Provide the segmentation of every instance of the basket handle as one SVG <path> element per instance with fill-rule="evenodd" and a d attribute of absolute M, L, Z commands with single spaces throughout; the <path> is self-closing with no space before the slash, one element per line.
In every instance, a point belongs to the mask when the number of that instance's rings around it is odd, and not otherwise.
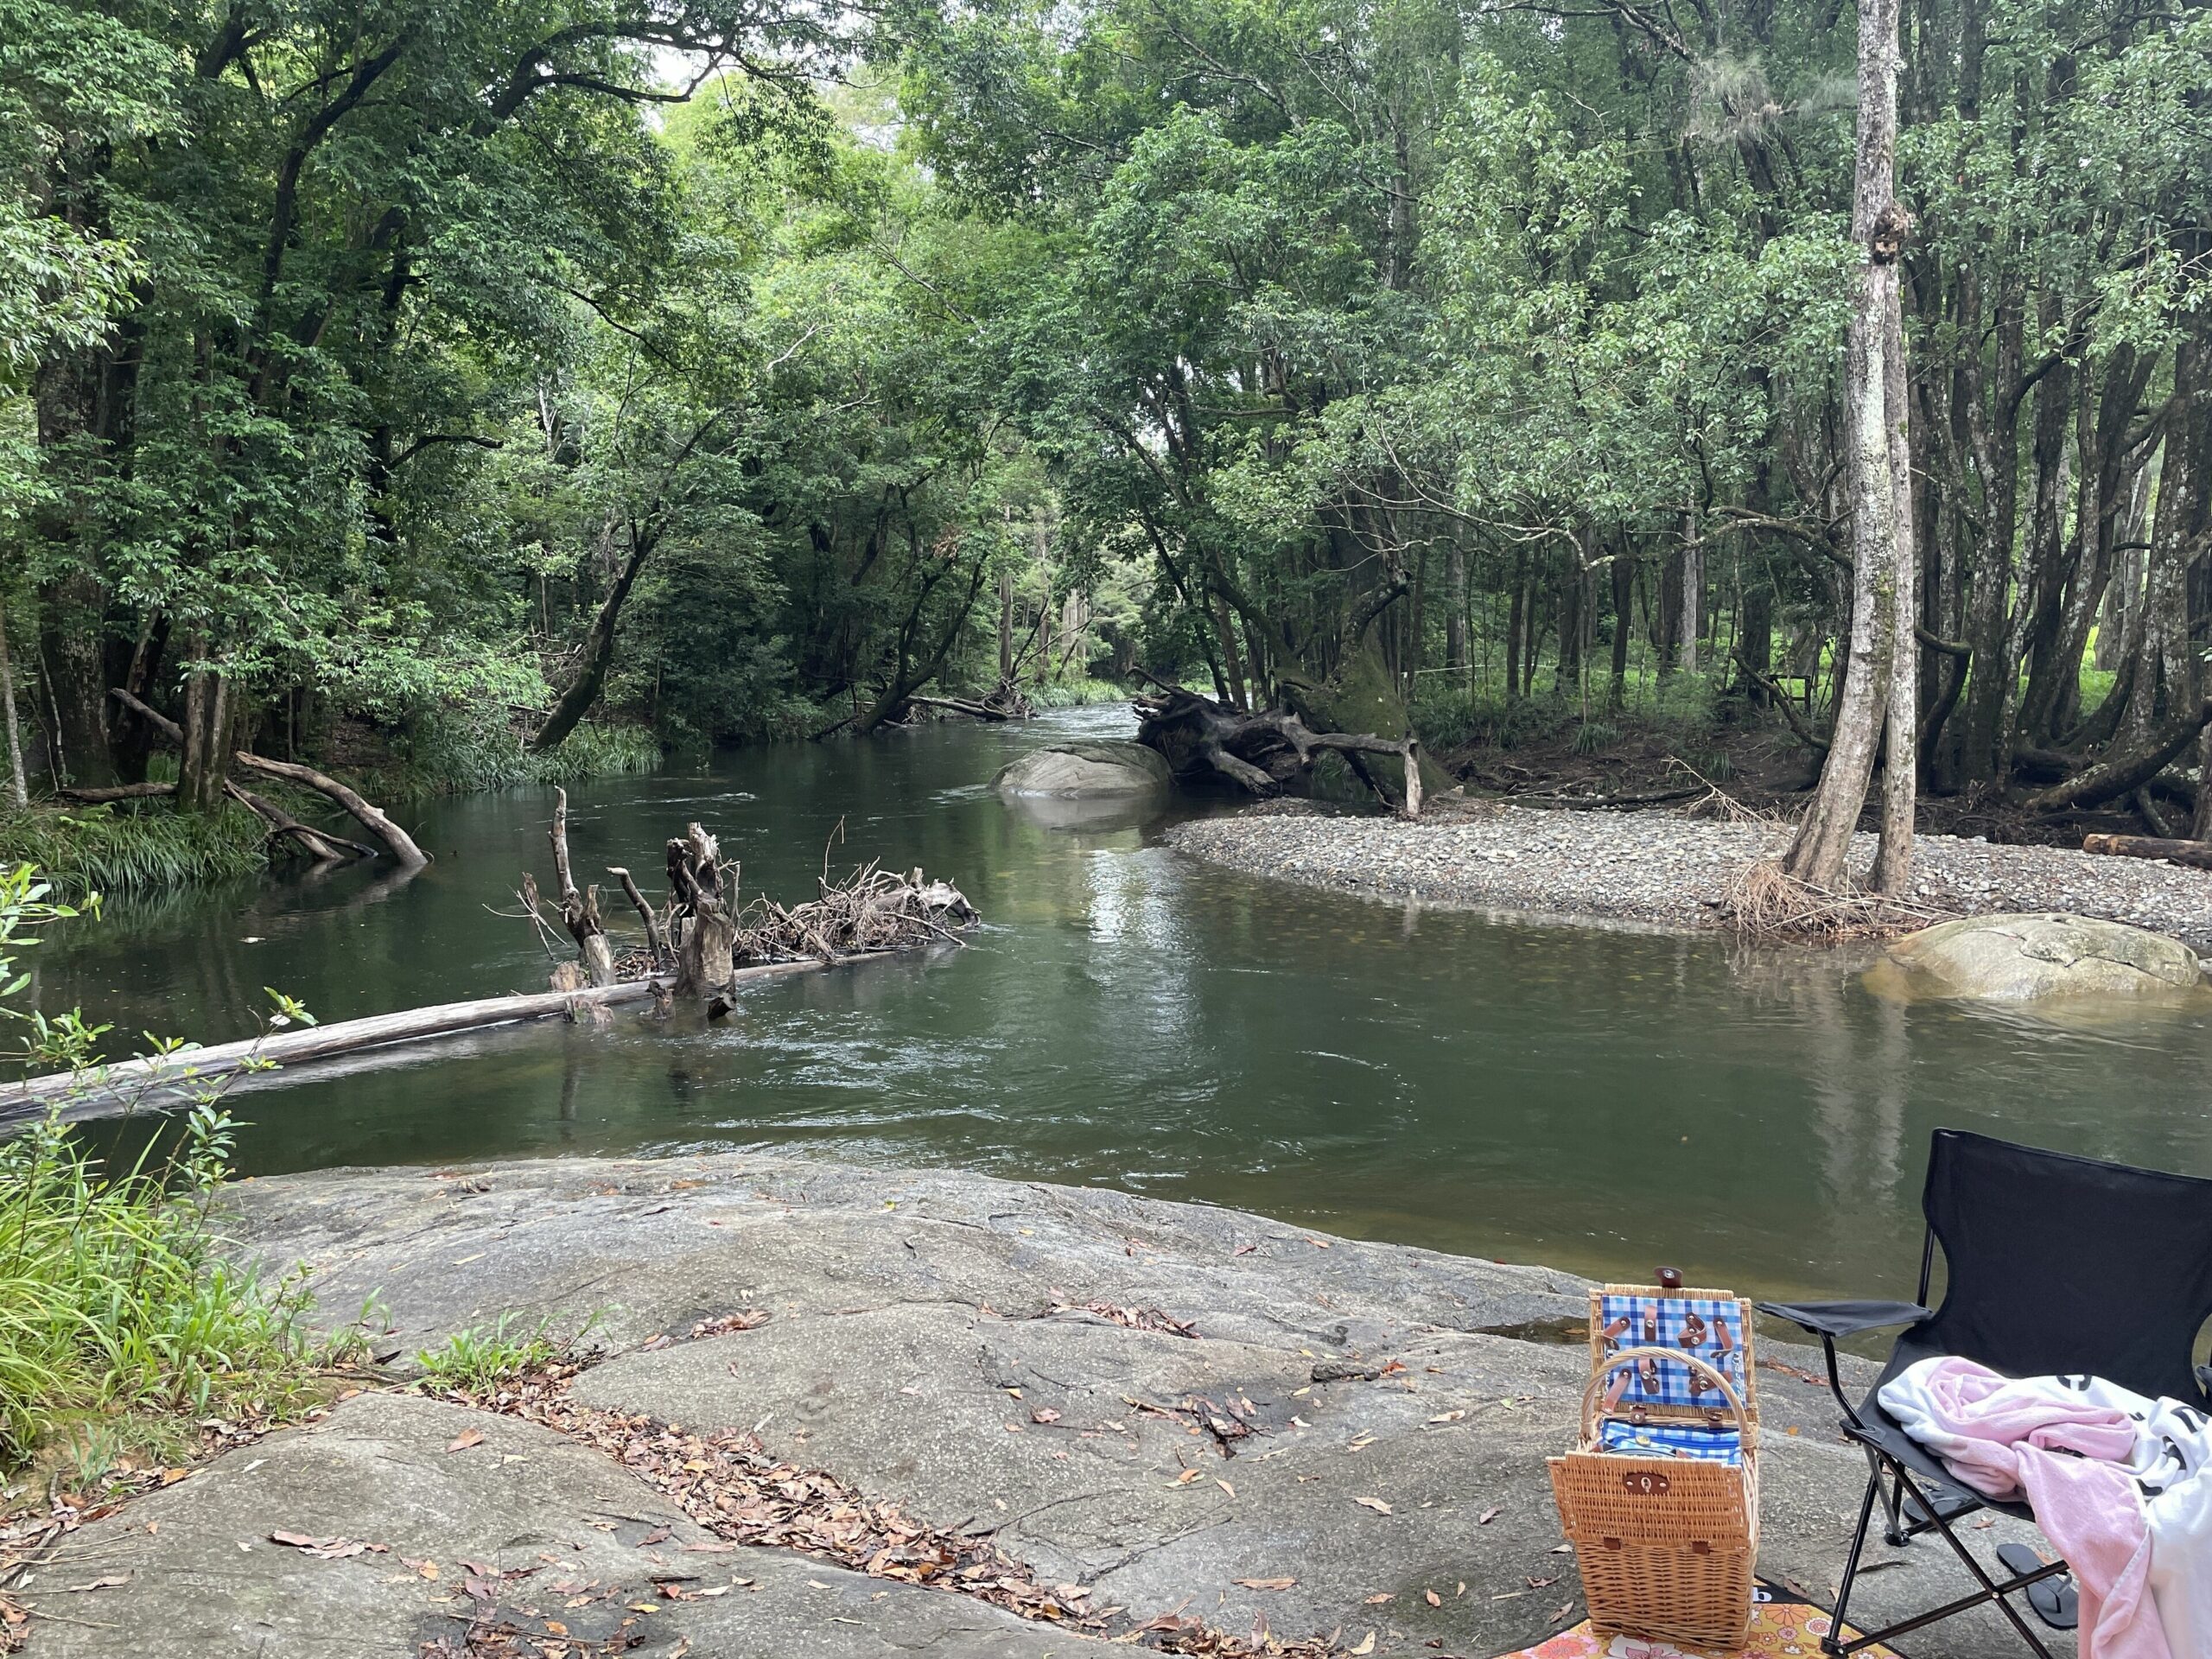
<path fill-rule="evenodd" d="M 1749 1422 L 1740 1399 L 1725 1375 L 1706 1361 L 1682 1350 L 1661 1347 L 1637 1347 L 1621 1351 L 1593 1371 L 1584 1391 L 1581 1409 L 1581 1437 L 1586 1444 L 1595 1439 L 1597 1405 L 1604 1382 L 1612 1372 L 1649 1358 L 1683 1362 L 1697 1370 L 1718 1387 L 1735 1417 L 1739 1438 L 1749 1439 Z"/>

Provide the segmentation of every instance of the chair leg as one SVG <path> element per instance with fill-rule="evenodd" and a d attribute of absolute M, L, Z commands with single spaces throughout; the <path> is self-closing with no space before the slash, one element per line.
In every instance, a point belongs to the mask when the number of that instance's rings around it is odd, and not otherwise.
<path fill-rule="evenodd" d="M 1932 1500 L 1914 1484 L 1901 1465 L 1892 1465 L 1897 1483 L 1936 1523 L 1936 1527 L 1965 1566 L 2024 1640 L 2041 1659 L 2054 1659 L 2049 1649 L 2037 1636 L 2009 1599 L 2010 1591 L 2024 1586 L 2025 1580 L 2000 1588 L 1957 1535 L 1949 1520 L 1943 1516 Z M 2063 1570 L 2063 1563 L 2053 1563 L 2049 1573 Z M 2041 1573 L 2031 1578 L 2046 1576 Z"/>
<path fill-rule="evenodd" d="M 1903 1513 L 1904 1494 L 1902 1486 L 1893 1478 L 1888 1483 L 1885 1492 L 1885 1503 L 1887 1523 L 1885 1532 L 1885 1542 L 1891 1548 L 1904 1548 L 1910 1543 L 1910 1535 L 1905 1529 Z M 1878 1484 L 1881 1478 L 1881 1464 L 1870 1449 L 1867 1455 Z"/>
<path fill-rule="evenodd" d="M 2012 1593 L 2069 1570 L 2064 1561 L 2055 1561 L 1999 1583 L 1989 1576 L 1942 1516 L 1901 1465 L 1868 1447 L 1872 1470 L 1838 1593 L 1831 1631 L 1821 1640 L 1821 1651 L 1834 1659 L 1843 1659 L 1993 1601 L 2038 1659 L 2055 1659 L 2048 1647 L 2031 1630 L 2008 1599 Z M 1980 1587 L 1974 1592 L 1878 1630 L 1846 1637 L 1847 1606 L 1878 1496 L 1885 1497 L 1884 1472 L 1885 1466 L 1897 1485 L 1896 1503 L 1910 1498 L 1932 1517 L 1931 1526 L 1941 1532 Z"/>
<path fill-rule="evenodd" d="M 1848 1605 L 1878 1495 L 1882 1492 L 1881 1466 L 1869 1450 L 1870 1477 L 1839 1586 L 1830 1633 L 1821 1641 L 1823 1651 L 1834 1656 L 1847 1654 L 1844 1636 Z"/>

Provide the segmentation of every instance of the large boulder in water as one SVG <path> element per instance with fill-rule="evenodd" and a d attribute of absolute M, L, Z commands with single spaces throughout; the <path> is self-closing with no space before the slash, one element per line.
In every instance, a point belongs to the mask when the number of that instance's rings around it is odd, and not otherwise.
<path fill-rule="evenodd" d="M 1166 791 L 1173 779 L 1166 759 L 1147 746 L 1129 741 L 1072 741 L 1037 750 L 1009 764 L 999 772 L 995 782 L 1001 793 L 1010 796 L 1090 799 L 1138 797 Z"/>
<path fill-rule="evenodd" d="M 1867 977 L 1874 988 L 1921 995 L 2023 1001 L 2068 998 L 2177 999 L 2200 994 L 2204 975 L 2194 950 L 2174 938 L 2117 923 L 2065 913 L 1990 914 L 1951 921 L 1916 932 L 1895 943 Z"/>

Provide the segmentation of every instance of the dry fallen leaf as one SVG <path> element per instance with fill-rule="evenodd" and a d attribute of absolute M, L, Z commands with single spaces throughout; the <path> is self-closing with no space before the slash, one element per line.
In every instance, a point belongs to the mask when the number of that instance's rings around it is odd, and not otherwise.
<path fill-rule="evenodd" d="M 349 1540 L 336 1536 L 319 1537 L 278 1530 L 268 1535 L 270 1541 L 301 1550 L 304 1554 L 318 1559 L 344 1559 L 366 1553 L 386 1553 L 387 1546 Z"/>
<path fill-rule="evenodd" d="M 1033 1408 L 1031 1414 L 1032 1421 L 1039 1424 L 1051 1424 L 1061 1421 L 1061 1414 L 1052 1408 L 1046 1407 Z"/>
<path fill-rule="evenodd" d="M 1371 1630 L 1357 1644 L 1348 1649 L 1349 1654 L 1355 1656 L 1368 1655 L 1374 1651 L 1376 1644 L 1376 1633 Z"/>
<path fill-rule="evenodd" d="M 1255 1579 L 1240 1579 L 1233 1581 L 1238 1586 L 1254 1590 L 1279 1591 L 1287 1590 L 1296 1586 L 1297 1580 L 1294 1577 L 1286 1576 L 1274 1578 Z"/>
<path fill-rule="evenodd" d="M 482 1443 L 486 1438 L 484 1433 L 480 1428 L 469 1427 L 455 1437 L 446 1448 L 448 1454 L 467 1449 Z"/>
<path fill-rule="evenodd" d="M 402 1563 L 410 1568 L 423 1580 L 435 1582 L 440 1577 L 440 1568 L 435 1560 L 427 1559 L 420 1560 L 402 1557 Z"/>
<path fill-rule="evenodd" d="M 1175 1484 L 1185 1484 L 1196 1479 L 1199 1471 L 1195 1469 L 1185 1469 L 1177 1478 Z"/>
<path fill-rule="evenodd" d="M 1382 1499 L 1367 1497 L 1360 1497 L 1351 1500 L 1357 1504 L 1369 1509 L 1381 1515 L 1388 1516 L 1393 1513 L 1391 1506 Z"/>
<path fill-rule="evenodd" d="M 1385 1604 L 1395 1599 L 1393 1592 L 1381 1592 L 1364 1599 L 1364 1605 L 1376 1605 Z"/>
<path fill-rule="evenodd" d="M 1227 1479 L 1220 1478 L 1216 1478 L 1216 1484 L 1229 1496 L 1233 1498 L 1236 1495 L 1235 1488 Z"/>
<path fill-rule="evenodd" d="M 86 1583 L 66 1586 L 70 1592 L 93 1592 L 106 1588 L 124 1586 L 130 1582 L 129 1574 L 104 1575 Z"/>
<path fill-rule="evenodd" d="M 1440 1607 L 1441 1597 L 1433 1589 L 1426 1589 L 1423 1593 L 1425 1601 L 1432 1607 Z"/>
<path fill-rule="evenodd" d="M 1486 1525 L 1497 1518 L 1502 1512 L 1500 1506 L 1492 1506 L 1484 1510 L 1477 1518 L 1477 1525 Z"/>

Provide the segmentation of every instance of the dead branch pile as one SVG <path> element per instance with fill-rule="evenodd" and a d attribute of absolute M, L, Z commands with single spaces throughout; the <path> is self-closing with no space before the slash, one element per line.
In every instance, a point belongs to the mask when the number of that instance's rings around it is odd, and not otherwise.
<path fill-rule="evenodd" d="M 811 960 L 824 963 L 957 939 L 980 918 L 973 905 L 950 882 L 929 880 L 918 868 L 906 874 L 885 871 L 871 861 L 837 883 L 818 877 L 818 897 L 788 908 L 762 895 L 741 906 L 739 862 L 721 860 L 716 838 L 696 822 L 664 845 L 670 898 L 657 910 L 625 867 L 607 868 L 645 929 L 645 946 L 615 953 L 604 929 L 596 884 L 578 893 L 570 873 L 565 792 L 557 791 L 550 838 L 562 920 L 577 944 L 582 965 L 560 961 L 555 929 L 546 916 L 534 875 L 524 873 L 518 896 L 556 965 L 556 989 L 673 975 L 675 993 L 711 998 L 710 1009 L 729 1006 L 719 997 L 740 967 Z"/>
<path fill-rule="evenodd" d="M 1762 942 L 1830 944 L 1858 940 L 1892 938 L 1954 918 L 1955 912 L 1872 893 L 1829 891 L 1796 880 L 1770 861 L 1752 862 L 1732 880 L 1718 909 L 1722 923 L 1747 938 Z"/>

